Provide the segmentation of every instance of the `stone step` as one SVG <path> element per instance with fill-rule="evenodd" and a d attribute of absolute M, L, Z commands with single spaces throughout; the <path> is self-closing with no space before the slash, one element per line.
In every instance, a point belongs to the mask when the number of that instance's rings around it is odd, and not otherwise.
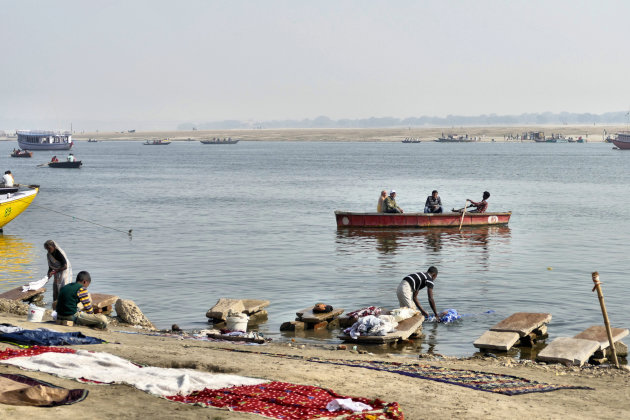
<path fill-rule="evenodd" d="M 574 336 L 574 338 L 581 339 L 586 339 L 596 341 L 600 344 L 599 350 L 604 350 L 610 346 L 605 326 L 597 325 L 599 326 L 592 326 L 588 328 L 580 333 Z M 616 328 L 611 328 L 612 331 L 613 343 L 615 343 L 628 335 L 630 332 L 628 329 Z"/>
<path fill-rule="evenodd" d="M 504 351 L 508 351 L 520 338 L 519 334 L 515 332 L 507 332 L 487 331 L 473 343 L 474 347 L 482 349 L 488 349 Z"/>
<path fill-rule="evenodd" d="M 541 327 L 551 321 L 552 315 L 548 313 L 534 313 L 520 312 L 512 314 L 512 315 L 490 328 L 490 331 L 503 332 L 517 332 L 522 338 L 536 329 Z"/>
<path fill-rule="evenodd" d="M 600 343 L 596 341 L 576 338 L 562 337 L 558 337 L 541 351 L 539 353 L 537 357 L 537 361 L 560 363 L 567 365 L 575 365 L 580 366 L 584 363 L 599 349 Z"/>

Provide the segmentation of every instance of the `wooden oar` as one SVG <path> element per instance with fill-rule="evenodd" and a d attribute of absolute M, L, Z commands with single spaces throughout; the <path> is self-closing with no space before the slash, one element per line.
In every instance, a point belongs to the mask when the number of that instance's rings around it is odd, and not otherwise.
<path fill-rule="evenodd" d="M 465 205 L 462 211 L 462 214 L 459 227 L 459 230 L 461 230 L 465 213 L 466 213 L 466 209 L 468 202 L 468 200 L 466 200 Z"/>

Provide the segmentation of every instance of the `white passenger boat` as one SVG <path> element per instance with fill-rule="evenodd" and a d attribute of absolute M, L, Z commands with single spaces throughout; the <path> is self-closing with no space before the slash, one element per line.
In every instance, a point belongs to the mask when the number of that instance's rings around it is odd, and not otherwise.
<path fill-rule="evenodd" d="M 34 151 L 41 150 L 69 150 L 73 145 L 70 132 L 47 131 L 43 130 L 18 130 L 17 133 L 19 147 L 24 150 Z"/>

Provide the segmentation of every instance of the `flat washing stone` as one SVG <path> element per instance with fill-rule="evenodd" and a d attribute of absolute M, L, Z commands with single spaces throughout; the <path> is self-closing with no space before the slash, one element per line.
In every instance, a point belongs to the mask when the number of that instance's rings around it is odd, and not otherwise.
<path fill-rule="evenodd" d="M 536 313 L 518 312 L 520 313 L 515 313 L 490 328 L 490 331 L 503 332 L 516 332 L 522 337 L 530 333 L 535 329 L 550 322 L 552 317 L 552 315 L 548 313 Z"/>
<path fill-rule="evenodd" d="M 486 331 L 473 343 L 474 347 L 484 349 L 489 349 L 505 351 L 509 350 L 520 338 L 519 334 L 515 332 L 508 332 Z"/>
<path fill-rule="evenodd" d="M 564 337 L 558 337 L 540 352 L 537 357 L 538 361 L 550 362 L 574 365 L 580 366 L 590 358 L 599 348 L 600 344 L 596 341 L 583 339 Z"/>
<path fill-rule="evenodd" d="M 597 326 L 592 326 L 588 328 L 582 332 L 574 336 L 574 338 L 591 340 L 599 342 L 601 351 L 607 348 L 610 346 L 605 326 Z M 627 336 L 630 332 L 628 329 L 616 328 L 611 328 L 612 333 L 613 343 L 618 341 Z"/>

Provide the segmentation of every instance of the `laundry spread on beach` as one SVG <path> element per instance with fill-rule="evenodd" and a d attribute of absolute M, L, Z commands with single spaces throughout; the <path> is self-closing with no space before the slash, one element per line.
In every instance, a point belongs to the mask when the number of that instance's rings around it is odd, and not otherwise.
<path fill-rule="evenodd" d="M 120 383 L 130 385 L 142 391 L 174 401 L 188 404 L 201 405 L 257 414 L 268 417 L 286 420 L 298 419 L 333 418 L 343 415 L 346 420 L 368 419 L 373 420 L 402 420 L 404 417 L 397 402 L 387 403 L 378 399 L 344 396 L 320 387 L 271 381 L 226 374 L 214 374 L 187 369 L 177 369 L 153 367 L 142 367 L 122 358 L 107 353 L 91 352 L 66 348 L 35 346 L 29 349 L 6 349 L 0 353 L 0 363 L 12 365 L 28 370 L 43 372 L 79 381 L 105 384 Z M 335 399 L 348 400 L 370 406 L 370 411 L 352 411 L 363 407 L 357 404 L 349 408 L 341 407 L 331 411 L 327 406 Z"/>
<path fill-rule="evenodd" d="M 219 348 L 219 350 L 263 355 L 273 357 L 291 359 L 316 363 L 362 368 L 393 373 L 415 378 L 436 381 L 465 387 L 476 390 L 512 396 L 516 395 L 539 392 L 547 392 L 565 389 L 579 389 L 592 390 L 593 388 L 581 386 L 550 384 L 542 383 L 510 375 L 462 369 L 457 369 L 413 363 L 407 364 L 406 363 L 372 360 L 326 359 L 298 355 L 258 352 L 229 348 Z"/>
<path fill-rule="evenodd" d="M 33 330 L 19 329 L 15 330 L 10 327 L 6 327 L 8 332 L 1 331 L 0 336 L 0 342 L 4 342 L 14 344 L 20 346 L 31 346 L 35 345 L 42 346 L 73 345 L 100 344 L 106 341 L 95 337 L 87 336 L 80 332 L 60 332 L 45 328 L 41 328 Z"/>
<path fill-rule="evenodd" d="M 47 407 L 53 407 L 72 404 L 82 401 L 87 397 L 88 391 L 84 389 L 68 389 L 61 387 L 33 378 L 24 375 L 14 374 L 0 374 L 0 404 L 22 406 Z"/>
<path fill-rule="evenodd" d="M 197 404 L 228 409 L 234 411 L 253 413 L 272 418 L 287 420 L 330 418 L 342 416 L 344 420 L 351 420 L 368 419 L 373 420 L 396 419 L 402 420 L 404 416 L 397 402 L 387 403 L 378 399 L 372 399 L 342 396 L 329 389 L 314 386 L 300 385 L 275 381 L 259 385 L 241 386 L 216 390 L 207 389 L 184 396 L 166 397 L 171 400 L 191 404 Z M 356 403 L 343 406 L 330 410 L 328 406 L 335 407 L 330 403 L 337 400 L 350 401 Z M 364 407 L 368 407 L 368 411 L 361 411 Z"/>

